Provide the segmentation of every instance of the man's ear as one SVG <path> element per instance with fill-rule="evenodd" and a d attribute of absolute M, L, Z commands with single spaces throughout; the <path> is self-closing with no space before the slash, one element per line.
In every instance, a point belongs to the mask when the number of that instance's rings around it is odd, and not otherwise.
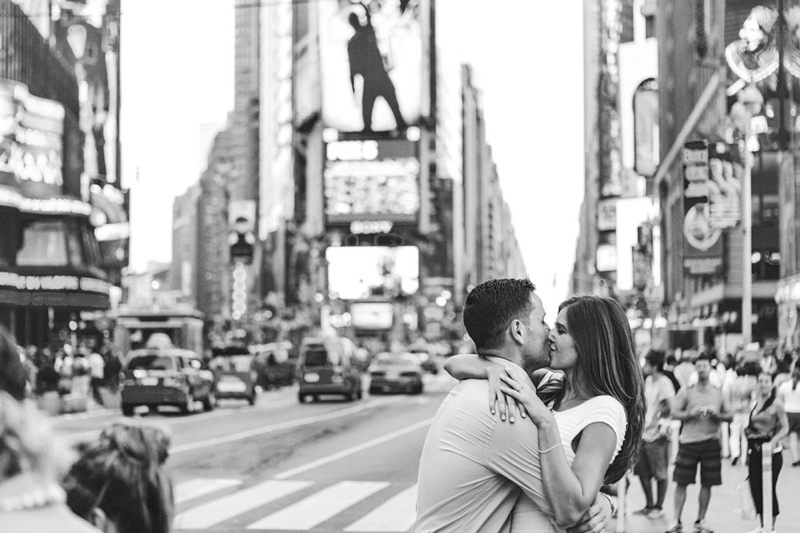
<path fill-rule="evenodd" d="M 524 330 L 522 322 L 518 319 L 514 319 L 509 326 L 509 330 L 512 340 L 516 343 L 520 345 L 524 345 Z"/>

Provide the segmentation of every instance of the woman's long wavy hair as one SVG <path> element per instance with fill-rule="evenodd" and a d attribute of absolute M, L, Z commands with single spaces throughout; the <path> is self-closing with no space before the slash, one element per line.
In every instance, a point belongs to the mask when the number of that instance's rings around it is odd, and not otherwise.
<path fill-rule="evenodd" d="M 606 472 L 604 483 L 614 483 L 621 479 L 625 472 L 637 462 L 644 425 L 646 405 L 643 374 L 636 352 L 633 337 L 625 311 L 615 300 L 605 297 L 586 295 L 570 297 L 559 306 L 559 312 L 565 308 L 567 324 L 578 354 L 576 366 L 573 372 L 573 385 L 578 394 L 585 397 L 609 395 L 615 398 L 624 406 L 627 416 L 627 428 L 622 448 Z M 562 399 L 557 398 L 556 405 Z"/>
<path fill-rule="evenodd" d="M 67 503 L 74 513 L 90 521 L 93 509 L 100 507 L 121 533 L 170 533 L 174 505 L 171 481 L 164 466 L 167 457 L 170 440 L 166 433 L 155 427 L 130 423 L 115 423 L 103 430 L 98 440 L 79 446 L 80 457 L 70 470 L 63 484 L 67 494 Z"/>

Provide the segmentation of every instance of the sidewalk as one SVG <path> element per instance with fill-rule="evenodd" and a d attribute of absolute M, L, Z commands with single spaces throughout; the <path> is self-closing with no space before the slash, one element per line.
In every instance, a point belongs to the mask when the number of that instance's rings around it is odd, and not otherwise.
<path fill-rule="evenodd" d="M 741 483 L 746 483 L 747 468 L 741 464 L 735 467 L 730 466 L 730 459 L 723 459 L 722 479 L 724 485 L 712 488 L 712 495 L 706 518 L 707 526 L 717 533 L 746 533 L 759 526 L 758 520 L 746 521 L 741 518 L 738 510 L 741 506 L 736 488 Z M 628 504 L 624 529 L 617 530 L 615 521 L 610 524 L 606 531 L 623 531 L 627 533 L 664 533 L 674 519 L 674 505 L 673 494 L 675 484 L 671 481 L 664 506 L 665 518 L 652 520 L 644 516 L 631 514 L 644 507 L 645 501 L 639 479 L 631 474 L 627 500 Z M 788 450 L 783 450 L 784 465 L 778 481 L 777 490 L 781 513 L 778 517 L 775 526 L 777 533 L 786 533 L 800 531 L 800 506 L 797 495 L 800 491 L 800 468 L 791 468 L 791 457 Z M 689 485 L 682 520 L 685 533 L 691 533 L 693 523 L 697 517 L 697 507 L 698 485 Z M 673 472 L 670 467 L 670 480 Z"/>

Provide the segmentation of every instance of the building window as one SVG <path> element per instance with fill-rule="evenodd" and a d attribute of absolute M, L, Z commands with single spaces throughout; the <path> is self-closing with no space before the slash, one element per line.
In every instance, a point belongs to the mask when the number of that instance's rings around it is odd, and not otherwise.
<path fill-rule="evenodd" d="M 21 247 L 17 253 L 16 262 L 18 266 L 69 266 L 69 259 L 64 221 L 60 220 L 36 220 L 24 224 Z"/>

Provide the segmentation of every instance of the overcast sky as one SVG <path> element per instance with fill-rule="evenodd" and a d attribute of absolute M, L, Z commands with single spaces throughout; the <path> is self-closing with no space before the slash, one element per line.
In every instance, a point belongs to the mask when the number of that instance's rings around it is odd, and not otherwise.
<path fill-rule="evenodd" d="M 483 94 L 488 135 L 530 277 L 537 286 L 551 316 L 567 292 L 577 238 L 579 208 L 583 193 L 583 105 L 582 0 L 563 0 L 559 2 L 528 2 L 517 0 L 440 0 L 457 6 L 459 14 L 451 18 L 465 59 L 474 65 Z M 201 171 L 199 150 L 201 124 L 224 122 L 233 105 L 234 18 L 233 0 L 122 0 L 122 102 L 123 184 L 132 188 L 132 268 L 141 272 L 149 261 L 170 261 L 171 252 L 171 212 L 173 199 L 198 179 Z"/>

